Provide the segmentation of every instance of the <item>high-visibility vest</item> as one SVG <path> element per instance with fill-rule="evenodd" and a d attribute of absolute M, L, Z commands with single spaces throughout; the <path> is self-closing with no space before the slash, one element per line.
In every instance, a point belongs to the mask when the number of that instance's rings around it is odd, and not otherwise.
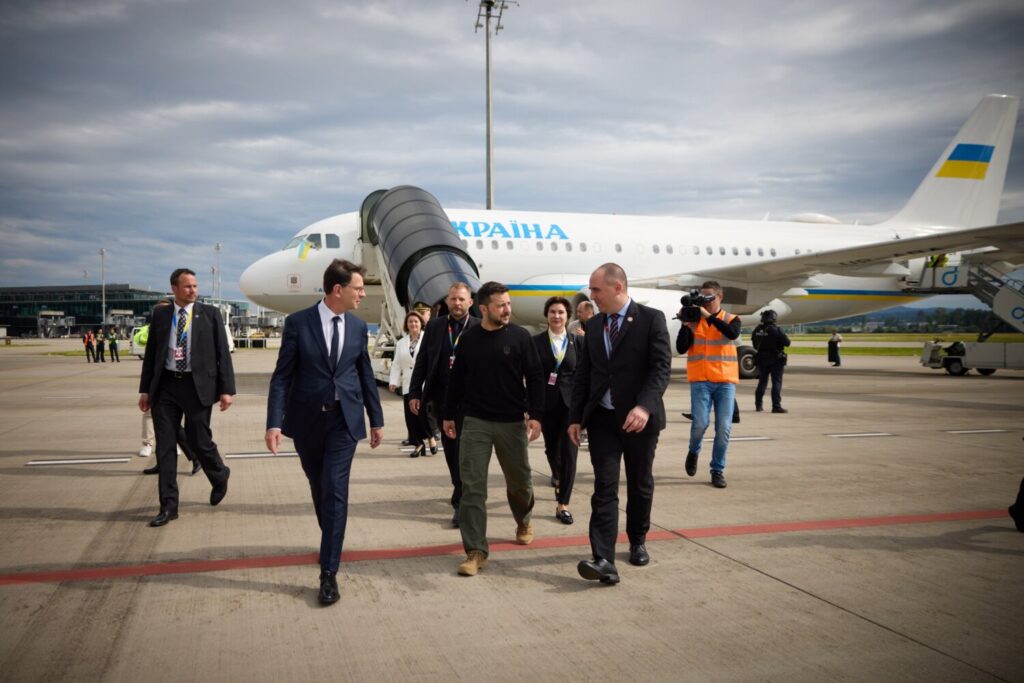
<path fill-rule="evenodd" d="M 687 353 L 687 378 L 689 382 L 707 381 L 717 383 L 739 383 L 739 368 L 736 347 L 733 342 L 722 335 L 718 328 L 703 320 L 693 330 L 694 339 Z M 728 324 L 736 317 L 723 310 L 713 316 Z"/>
<path fill-rule="evenodd" d="M 139 329 L 134 336 L 133 341 L 136 346 L 144 346 L 147 344 L 150 325 L 148 324 Z"/>

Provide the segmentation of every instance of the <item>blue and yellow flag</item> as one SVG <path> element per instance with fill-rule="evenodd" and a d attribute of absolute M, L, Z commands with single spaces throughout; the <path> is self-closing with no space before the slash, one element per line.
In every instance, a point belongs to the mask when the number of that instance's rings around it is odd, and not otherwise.
<path fill-rule="evenodd" d="M 300 242 L 298 246 L 298 257 L 300 261 L 305 261 L 309 253 L 311 246 L 309 242 L 305 239 Z"/>
<path fill-rule="evenodd" d="M 995 147 L 989 145 L 969 144 L 962 143 L 957 145 L 937 173 L 936 177 L 971 179 L 978 180 L 985 180 L 989 164 Z"/>

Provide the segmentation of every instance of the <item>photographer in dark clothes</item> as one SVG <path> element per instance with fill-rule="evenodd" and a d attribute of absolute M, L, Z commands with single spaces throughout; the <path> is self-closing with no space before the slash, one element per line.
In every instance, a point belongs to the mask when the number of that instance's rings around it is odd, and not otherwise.
<path fill-rule="evenodd" d="M 756 327 L 751 336 L 752 343 L 757 352 L 756 360 L 759 371 L 759 379 L 755 394 L 755 409 L 759 412 L 763 411 L 763 396 L 770 376 L 772 385 L 771 391 L 772 413 L 788 413 L 781 403 L 781 393 L 787 357 L 784 349 L 790 345 L 790 340 L 777 324 L 777 313 L 773 310 L 764 310 L 761 315 L 761 323 Z"/>

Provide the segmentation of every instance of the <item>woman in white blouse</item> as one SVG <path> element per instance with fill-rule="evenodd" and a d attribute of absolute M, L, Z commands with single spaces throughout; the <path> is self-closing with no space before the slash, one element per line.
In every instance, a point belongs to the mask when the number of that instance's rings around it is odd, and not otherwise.
<path fill-rule="evenodd" d="M 403 325 L 406 336 L 402 337 L 396 345 L 394 358 L 392 362 L 389 381 L 389 389 L 403 396 L 405 420 L 408 432 L 408 440 L 416 446 L 410 457 L 417 457 L 427 454 L 428 447 L 430 454 L 436 454 L 437 448 L 433 433 L 429 428 L 425 411 L 418 415 L 413 414 L 409 406 L 409 390 L 416 357 L 421 347 L 422 335 L 424 323 L 418 312 L 412 311 L 406 315 Z"/>

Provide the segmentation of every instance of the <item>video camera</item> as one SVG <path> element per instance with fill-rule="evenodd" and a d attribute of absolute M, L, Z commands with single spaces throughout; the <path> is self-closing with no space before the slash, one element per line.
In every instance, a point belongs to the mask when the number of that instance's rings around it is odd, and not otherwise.
<path fill-rule="evenodd" d="M 701 318 L 700 309 L 715 300 L 715 295 L 708 295 L 704 294 L 698 289 L 694 289 L 683 295 L 680 300 L 682 307 L 677 316 L 682 322 L 698 322 Z"/>

